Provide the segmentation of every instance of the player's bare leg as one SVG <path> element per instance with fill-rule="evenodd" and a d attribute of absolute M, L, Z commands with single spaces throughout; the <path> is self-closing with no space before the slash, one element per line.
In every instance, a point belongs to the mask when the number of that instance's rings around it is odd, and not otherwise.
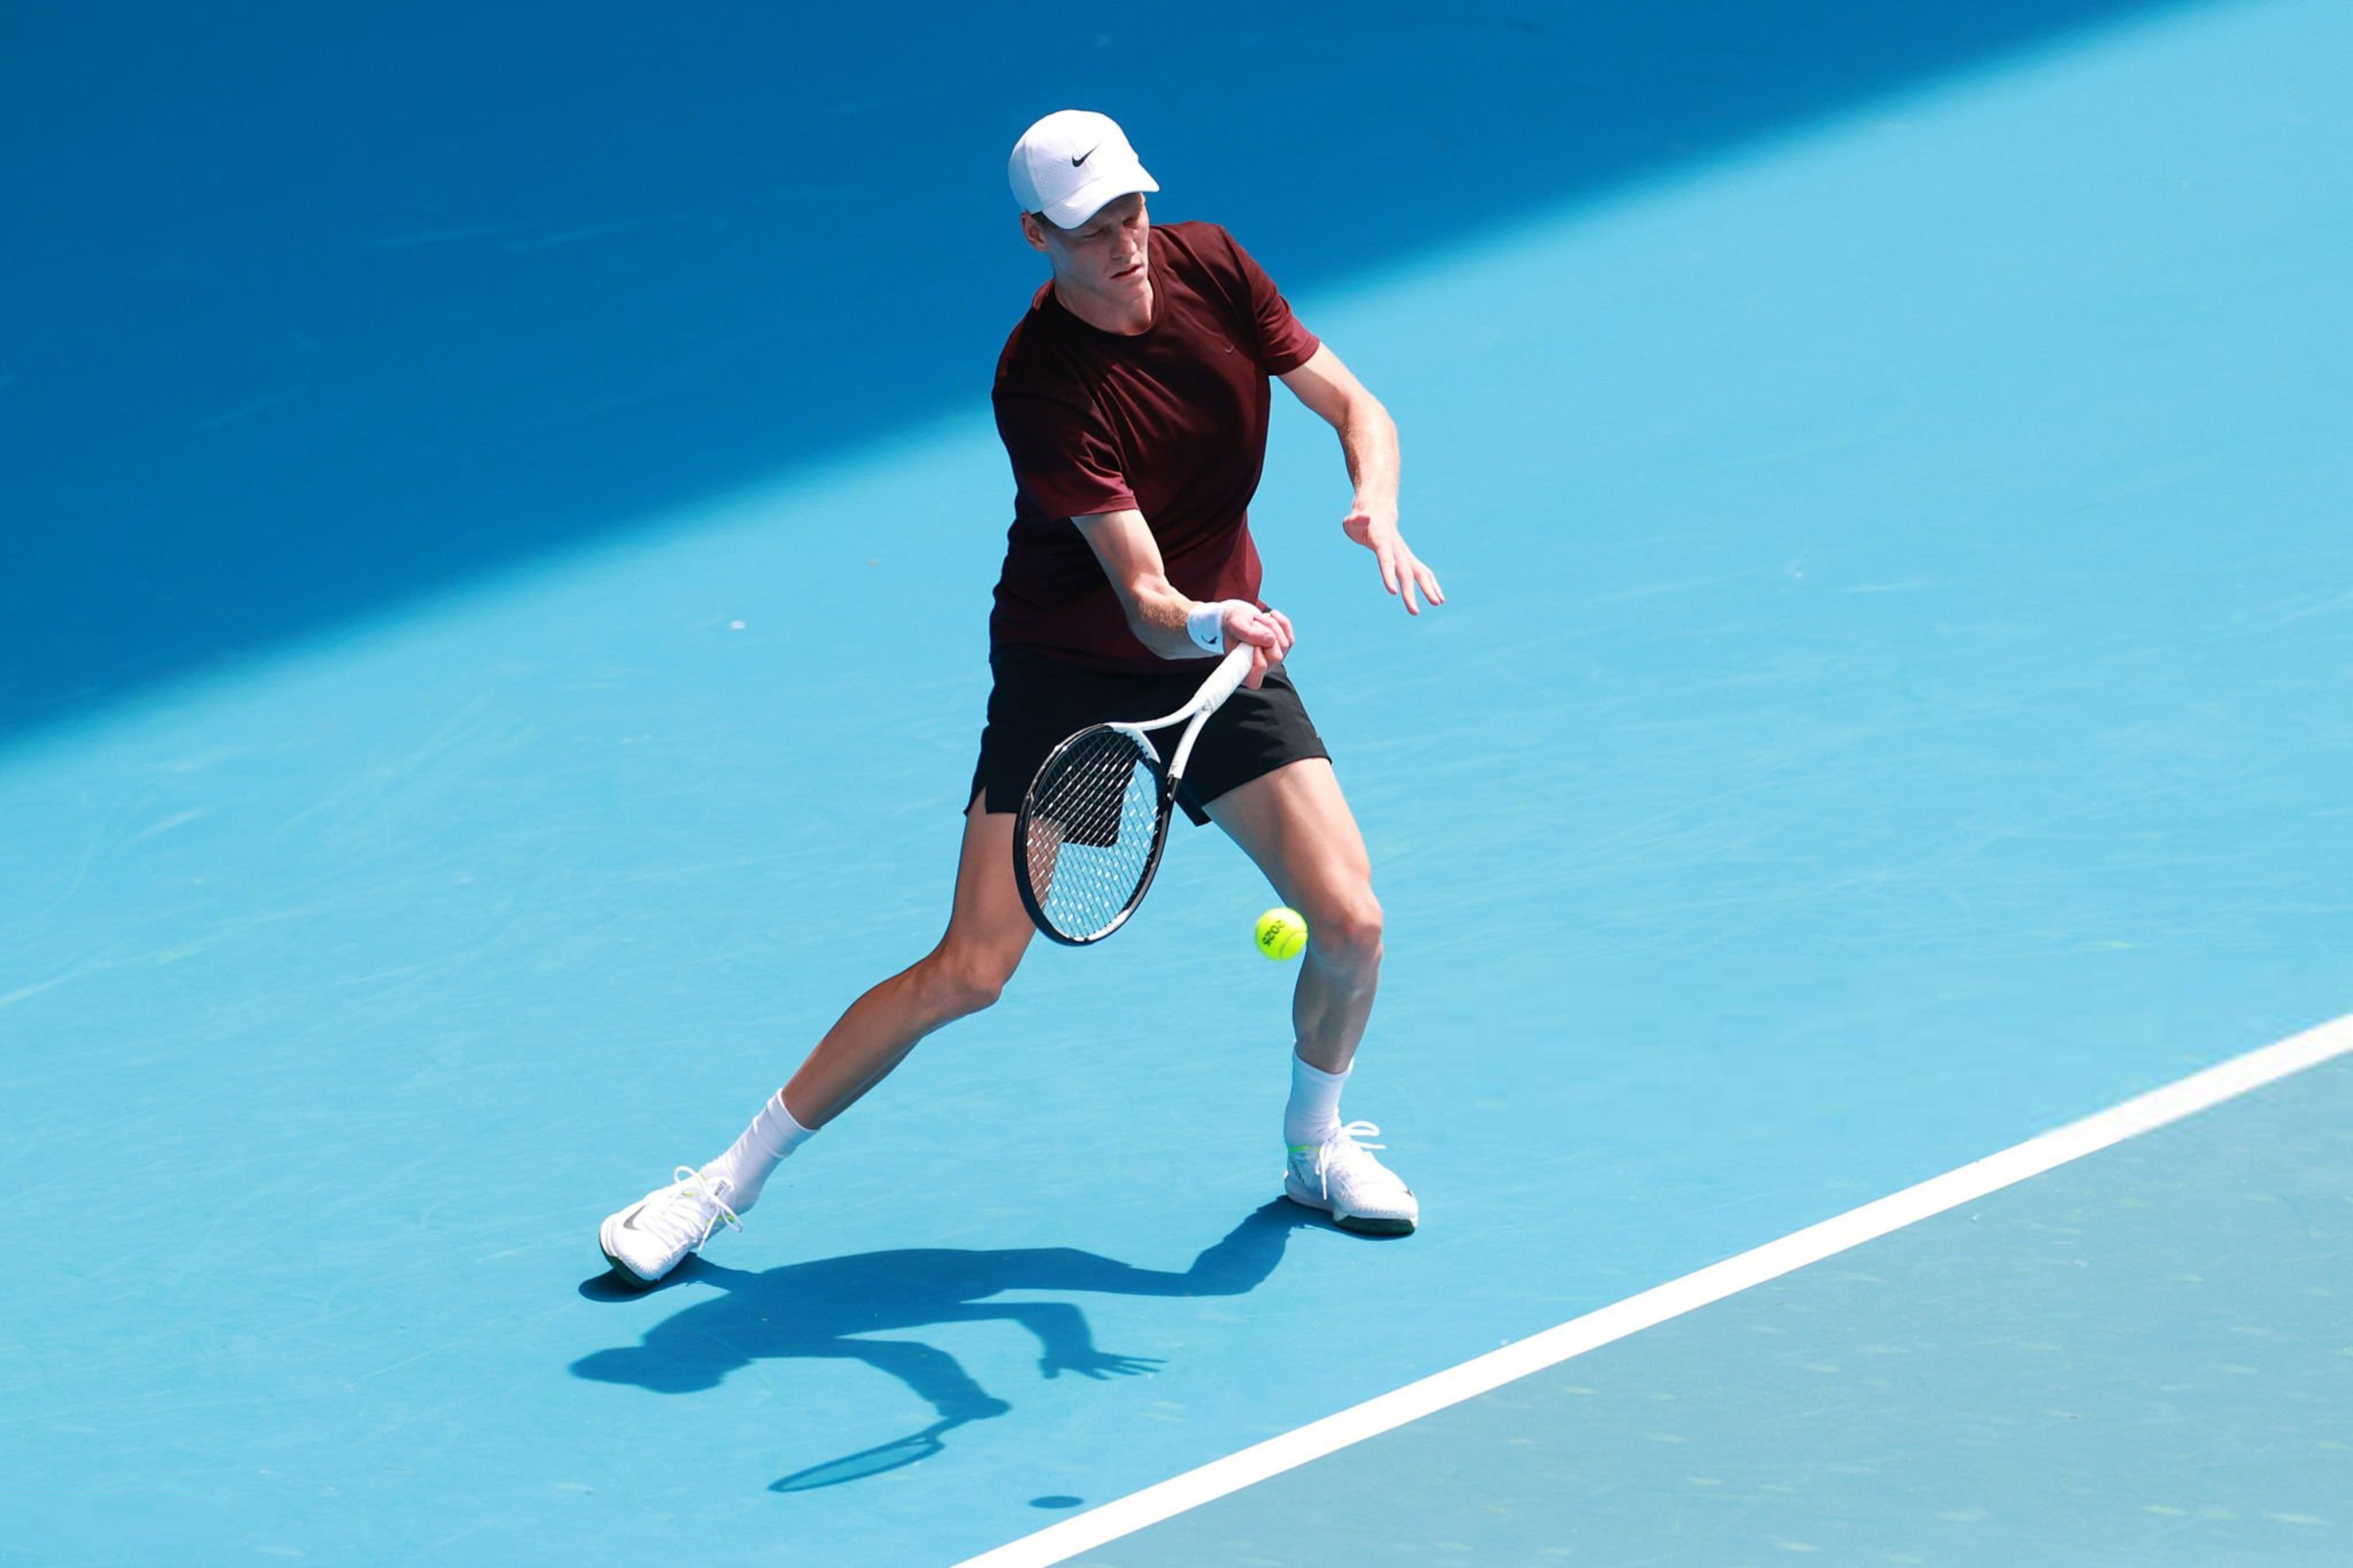
<path fill-rule="evenodd" d="M 1373 1006 L 1383 952 L 1383 916 L 1371 885 L 1368 853 L 1329 762 L 1310 758 L 1287 764 L 1224 795 L 1209 805 L 1209 815 L 1259 866 L 1282 899 L 1306 918 L 1310 936 L 1293 1007 L 1295 1036 L 1293 1095 L 1284 1117 L 1290 1166 L 1284 1190 L 1296 1201 L 1327 1210 L 1345 1226 L 1384 1234 L 1408 1233 L 1418 1224 L 1418 1205 L 1409 1190 L 1355 1140 L 1378 1132 L 1367 1123 L 1340 1124 L 1336 1106 Z"/>
<path fill-rule="evenodd" d="M 1021 960 L 1035 929 L 1019 901 L 1012 868 L 1013 814 L 987 814 L 977 798 L 967 814 L 949 925 L 939 943 L 920 961 L 862 994 L 822 1038 L 782 1091 L 794 1118 L 811 1130 L 824 1126 L 888 1075 L 923 1037 L 947 1024 L 993 1005 Z"/>
<path fill-rule="evenodd" d="M 783 1091 L 773 1097 L 731 1148 L 701 1169 L 679 1166 L 674 1182 L 606 1219 L 599 1242 L 617 1278 L 638 1286 L 654 1284 L 702 1245 L 720 1224 L 732 1225 L 757 1201 L 768 1175 L 797 1146 L 886 1077 L 926 1034 L 993 1004 L 1021 959 L 1033 929 L 1015 890 L 1011 862 L 1013 815 L 987 813 L 978 798 L 967 811 L 949 927 L 931 953 L 861 995 L 823 1037 Z"/>
<path fill-rule="evenodd" d="M 1287 764 L 1224 795 L 1208 806 L 1209 815 L 1259 866 L 1283 901 L 1305 917 L 1310 936 L 1293 1004 L 1297 1051 L 1302 1059 L 1327 1073 L 1345 1073 L 1362 1037 L 1375 997 L 1383 950 L 1383 916 L 1371 885 L 1368 853 L 1329 762 L 1310 758 Z"/>

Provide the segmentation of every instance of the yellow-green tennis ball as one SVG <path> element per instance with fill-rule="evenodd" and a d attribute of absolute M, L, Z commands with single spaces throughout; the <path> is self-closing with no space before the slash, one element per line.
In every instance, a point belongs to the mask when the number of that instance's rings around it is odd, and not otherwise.
<path fill-rule="evenodd" d="M 1262 913 L 1256 923 L 1255 939 L 1259 951 L 1270 960 L 1285 961 L 1299 957 L 1308 940 L 1306 922 L 1299 912 L 1287 907 L 1276 907 Z"/>

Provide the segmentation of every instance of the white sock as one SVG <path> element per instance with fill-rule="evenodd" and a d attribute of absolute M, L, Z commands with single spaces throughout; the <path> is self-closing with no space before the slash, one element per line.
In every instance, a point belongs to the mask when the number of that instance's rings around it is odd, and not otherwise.
<path fill-rule="evenodd" d="M 1339 1131 L 1338 1103 L 1348 1075 L 1347 1069 L 1336 1074 L 1322 1071 L 1299 1058 L 1294 1051 L 1292 1060 L 1293 1084 L 1284 1116 L 1284 1141 L 1292 1148 L 1323 1143 Z"/>
<path fill-rule="evenodd" d="M 724 1153 L 701 1169 L 707 1180 L 727 1182 L 729 1189 L 723 1196 L 728 1206 L 739 1215 L 751 1209 L 758 1200 L 766 1181 L 776 1166 L 815 1131 L 803 1126 L 789 1113 L 780 1090 L 769 1100 L 732 1147 Z"/>

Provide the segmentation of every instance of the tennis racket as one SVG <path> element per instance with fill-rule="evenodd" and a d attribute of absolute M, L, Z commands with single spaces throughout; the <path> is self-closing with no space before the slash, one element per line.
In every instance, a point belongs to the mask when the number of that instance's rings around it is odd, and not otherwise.
<path fill-rule="evenodd" d="M 1250 668 L 1252 648 L 1245 645 L 1230 649 L 1189 702 L 1173 713 L 1145 722 L 1097 724 L 1067 738 L 1046 757 L 1026 792 L 1017 817 L 1013 850 L 1018 889 L 1026 910 L 1041 932 L 1063 945 L 1088 945 L 1112 934 L 1134 912 L 1151 885 L 1166 843 L 1178 784 L 1204 723 L 1240 684 Z M 1147 734 L 1181 723 L 1187 726 L 1165 768 Z"/>

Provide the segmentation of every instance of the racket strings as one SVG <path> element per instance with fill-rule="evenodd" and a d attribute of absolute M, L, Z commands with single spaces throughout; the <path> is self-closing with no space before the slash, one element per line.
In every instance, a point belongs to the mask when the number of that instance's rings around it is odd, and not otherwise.
<path fill-rule="evenodd" d="M 1031 889 L 1040 910 L 1056 931 L 1073 938 L 1088 938 L 1105 931 L 1129 907 L 1150 866 L 1159 816 L 1159 776 L 1148 743 L 1133 732 L 1106 727 L 1086 732 L 1063 749 L 1032 786 L 1025 854 Z"/>

